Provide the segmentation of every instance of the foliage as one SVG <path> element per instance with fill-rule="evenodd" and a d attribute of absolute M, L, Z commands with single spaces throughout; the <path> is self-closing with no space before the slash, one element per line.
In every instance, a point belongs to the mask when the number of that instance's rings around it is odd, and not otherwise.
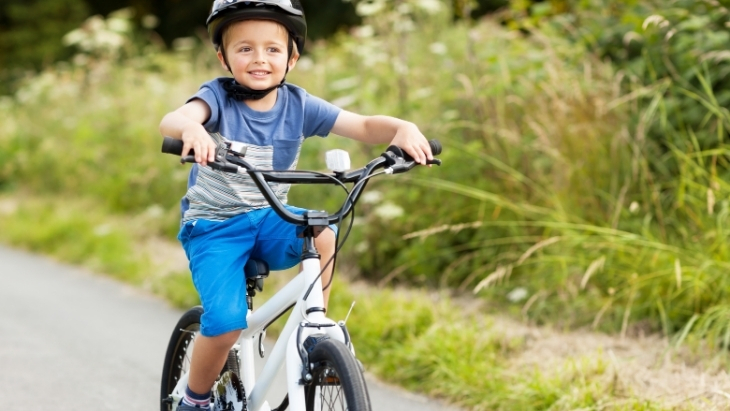
<path fill-rule="evenodd" d="M 695 325 L 695 319 L 726 299 L 727 221 L 726 151 L 721 138 L 726 128 L 726 112 L 713 90 L 701 55 L 686 54 L 687 75 L 700 88 L 662 78 L 647 83 L 620 66 L 591 57 L 581 43 L 563 40 L 549 28 L 527 34 L 504 30 L 487 21 L 475 26 L 460 24 L 449 28 L 448 15 L 404 2 L 402 7 L 358 9 L 367 18 L 353 38 L 341 39 L 339 51 L 316 56 L 336 80 L 330 88 L 338 102 L 359 113 L 383 112 L 406 117 L 422 125 L 426 134 L 443 140 L 445 167 L 402 176 L 407 183 L 394 188 L 377 184 L 388 202 L 405 211 L 387 218 L 378 217 L 379 206 L 362 205 L 368 220 L 356 247 L 363 275 L 382 284 L 395 281 L 472 290 L 535 321 L 568 326 L 586 325 L 624 333 L 662 331 L 670 335 Z M 679 114 L 703 120 L 692 127 L 672 127 Z M 715 314 L 711 326 L 726 330 L 726 323 Z M 688 96 L 681 104 L 674 99 L 677 95 Z M 354 60 L 363 64 L 352 66 L 345 63 Z"/>
<path fill-rule="evenodd" d="M 57 40 L 69 31 L 75 28 L 85 19 L 92 17 L 97 20 L 108 17 L 119 10 L 128 10 L 132 15 L 131 22 L 136 31 L 146 32 L 144 41 L 152 41 L 157 45 L 172 49 L 192 42 L 198 45 L 208 44 L 204 23 L 212 5 L 212 0 L 191 0 L 181 3 L 176 0 L 160 0 L 152 2 L 141 0 L 35 0 L 29 1 L 7 0 L 0 3 L 0 95 L 6 95 L 15 90 L 14 83 L 28 71 L 37 72 L 56 62 L 69 60 L 69 51 Z M 336 33 L 346 31 L 360 24 L 360 17 L 354 9 L 352 0 L 301 0 L 309 24 L 308 39 L 313 42 L 330 38 Z M 476 18 L 503 8 L 508 4 L 508 0 L 454 0 L 452 6 L 454 18 L 463 18 L 468 14 Z"/>
<path fill-rule="evenodd" d="M 559 35 L 581 43 L 600 56 L 608 58 L 622 71 L 622 85 L 627 93 L 641 94 L 642 103 L 648 105 L 657 94 L 643 88 L 648 87 L 662 94 L 661 109 L 667 114 L 666 121 L 647 124 L 646 137 L 666 151 L 672 150 L 667 144 L 677 145 L 682 149 L 693 142 L 683 134 L 691 132 L 702 150 L 721 146 L 727 131 L 727 114 L 713 111 L 712 107 L 726 107 L 730 102 L 728 73 L 730 66 L 726 44 L 730 41 L 730 11 L 720 2 L 710 0 L 634 1 L 612 2 L 601 0 L 578 2 L 572 7 L 552 7 L 533 5 L 531 9 L 542 9 L 544 13 L 534 12 L 528 18 L 513 14 L 511 24 L 527 30 L 538 28 L 542 31 L 557 30 Z"/>
<path fill-rule="evenodd" d="M 363 200 L 343 262 L 357 262 L 363 277 L 380 284 L 407 283 L 477 293 L 494 304 L 532 321 L 567 327 L 589 326 L 622 334 L 661 331 L 681 341 L 689 332 L 712 337 L 713 343 L 728 345 L 726 334 L 728 246 L 727 155 L 723 140 L 702 140 L 727 128 L 725 111 L 704 69 L 693 71 L 696 88 L 669 77 L 650 83 L 590 54 L 582 43 L 561 38 L 549 27 L 530 33 L 507 30 L 491 21 L 453 23 L 449 9 L 440 1 L 404 1 L 398 5 L 376 1 L 356 4 L 365 24 L 349 35 L 312 47 L 312 55 L 304 56 L 288 79 L 355 113 L 398 115 L 418 123 L 427 136 L 442 139 L 444 166 L 371 182 L 371 195 Z M 178 106 L 205 80 L 221 73 L 209 48 L 164 53 L 153 46 L 138 46 L 134 32 L 121 31 L 123 42 L 82 49 L 72 63 L 49 68 L 0 104 L 0 147 L 0 189 L 23 189 L 55 196 L 91 198 L 113 213 L 156 213 L 159 222 L 148 229 L 172 238 L 177 228 L 178 200 L 183 195 L 187 169 L 160 155 L 156 127 L 162 115 Z M 344 142 L 328 139 L 306 143 L 300 167 L 320 168 L 322 150 Z M 695 127 L 673 127 L 679 109 L 704 120 Z M 378 154 L 382 147 L 356 147 L 354 164 Z M 291 193 L 294 204 L 320 197 L 305 189 Z M 648 24 L 646 37 L 674 27 L 654 17 L 660 28 Z M 695 67 L 704 67 L 702 54 L 695 56 Z M 109 31 L 112 17 L 96 28 Z M 673 100 L 678 95 L 689 97 L 680 104 Z M 338 202 L 325 197 L 328 206 Z"/>
<path fill-rule="evenodd" d="M 88 11 L 83 3 L 73 0 L 36 0 L 32 1 L 16 0 L 4 0 L 0 6 L 0 95 L 6 94 L 12 90 L 11 83 L 22 77 L 26 71 L 32 71 L 37 70 L 48 64 L 68 58 L 71 54 L 58 42 L 59 38 L 79 25 L 87 15 Z"/>
<path fill-rule="evenodd" d="M 386 379 L 403 385 L 410 389 L 445 398 L 468 410 L 565 410 L 588 409 L 615 410 L 667 410 L 661 403 L 649 400 L 620 380 L 616 366 L 600 352 L 543 367 L 518 363 L 530 346 L 526 338 L 518 336 L 511 337 L 486 315 L 473 316 L 466 314 L 444 295 L 428 295 L 421 292 L 385 289 L 371 294 L 359 288 L 336 284 L 331 303 L 333 317 L 345 316 L 353 300 L 357 302 L 348 321 L 357 354 L 369 370 Z M 684 410 L 694 409 L 690 403 L 670 409 Z M 400 313 L 394 317 L 386 313 Z"/>

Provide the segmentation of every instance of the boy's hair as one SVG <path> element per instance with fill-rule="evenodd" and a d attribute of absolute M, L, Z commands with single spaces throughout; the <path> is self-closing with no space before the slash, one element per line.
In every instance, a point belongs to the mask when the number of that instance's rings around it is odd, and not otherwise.
<path fill-rule="evenodd" d="M 296 45 L 299 52 L 303 51 L 307 28 L 303 9 L 299 0 L 261 0 L 257 1 L 231 0 L 215 0 L 210 14 L 206 22 L 210 39 L 217 51 L 221 49 L 223 32 L 233 22 L 252 19 L 261 20 L 272 20 L 284 26 L 289 33 L 291 39 Z"/>

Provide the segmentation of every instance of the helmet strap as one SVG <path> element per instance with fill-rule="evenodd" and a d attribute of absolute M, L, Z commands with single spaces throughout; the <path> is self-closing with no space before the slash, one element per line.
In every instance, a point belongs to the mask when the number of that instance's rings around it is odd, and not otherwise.
<path fill-rule="evenodd" d="M 222 78 L 218 80 L 222 85 L 223 89 L 227 92 L 228 97 L 238 101 L 251 100 L 260 100 L 276 89 L 284 85 L 289 69 L 288 64 L 293 54 L 293 39 L 290 33 L 288 43 L 288 56 L 285 74 L 280 83 L 264 90 L 257 90 L 240 84 L 233 78 Z M 233 75 L 225 53 L 225 49 L 221 48 L 221 52 L 226 66 Z"/>

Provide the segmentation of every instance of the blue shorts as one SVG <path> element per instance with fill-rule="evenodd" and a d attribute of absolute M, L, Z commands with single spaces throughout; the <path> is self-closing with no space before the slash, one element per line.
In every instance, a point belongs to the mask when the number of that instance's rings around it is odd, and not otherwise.
<path fill-rule="evenodd" d="M 283 220 L 269 207 L 248 212 L 223 221 L 198 220 L 187 223 L 181 227 L 178 237 L 187 255 L 194 285 L 199 295 L 204 311 L 201 321 L 201 335 L 211 337 L 247 327 L 246 315 L 248 308 L 246 298 L 246 286 L 243 268 L 250 257 L 266 261 L 272 271 L 288 269 L 300 263 L 303 239 L 297 237 L 296 226 Z M 290 211 L 296 214 L 302 214 L 305 210 L 287 205 Z"/>

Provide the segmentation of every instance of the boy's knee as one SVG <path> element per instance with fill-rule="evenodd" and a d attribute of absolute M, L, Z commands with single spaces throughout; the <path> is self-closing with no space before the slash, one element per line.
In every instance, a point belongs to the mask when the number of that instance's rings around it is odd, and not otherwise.
<path fill-rule="evenodd" d="M 210 337 L 206 337 L 211 343 L 219 348 L 224 349 L 228 349 L 236 343 L 241 332 L 241 330 L 236 330 L 228 332 L 219 335 Z"/>
<path fill-rule="evenodd" d="M 328 251 L 333 252 L 335 247 L 336 241 L 336 236 L 333 230 L 327 228 L 320 233 L 320 235 L 316 238 L 315 243 L 317 248 L 324 252 Z"/>

